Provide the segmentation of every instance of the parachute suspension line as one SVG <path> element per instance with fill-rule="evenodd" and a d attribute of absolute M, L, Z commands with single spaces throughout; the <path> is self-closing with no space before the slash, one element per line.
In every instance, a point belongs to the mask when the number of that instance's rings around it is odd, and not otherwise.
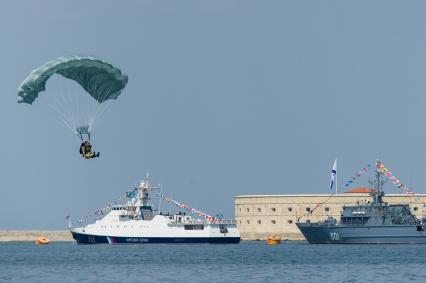
<path fill-rule="evenodd" d="M 101 105 L 97 112 L 94 116 L 90 121 L 89 123 L 91 128 L 93 124 L 93 128 L 96 121 L 98 119 L 102 116 L 109 107 L 111 105 L 112 101 L 113 100 L 109 100 L 105 103 L 104 101 L 103 105 L 104 104 L 103 106 Z M 100 108 L 100 112 L 99 110 Z"/>
<path fill-rule="evenodd" d="M 66 126 L 68 128 L 73 132 L 75 133 L 75 128 L 69 123 L 72 123 L 72 120 L 69 113 L 66 111 L 65 110 L 66 108 L 62 106 L 61 100 L 59 100 L 56 96 L 55 99 L 51 101 L 49 99 L 48 102 L 46 104 L 59 114 L 59 117 L 61 120 Z"/>
<path fill-rule="evenodd" d="M 69 88 L 65 88 L 65 91 L 59 93 L 59 94 L 55 99 L 59 106 L 60 113 L 62 112 L 71 128 L 72 132 L 76 134 L 81 138 L 79 134 L 79 127 L 87 125 L 87 122 L 89 115 L 83 116 L 87 113 L 83 113 L 82 104 L 86 96 L 85 95 L 80 97 L 78 92 Z"/>
<path fill-rule="evenodd" d="M 95 117 L 95 119 L 97 119 L 101 117 L 104 112 L 108 109 L 112 102 L 112 100 L 108 100 L 106 103 L 105 105 L 104 103 L 104 107 L 102 107 L 100 111 L 99 110 Z"/>
<path fill-rule="evenodd" d="M 74 123 L 72 115 L 69 111 L 68 112 L 66 107 L 67 103 L 69 105 L 66 101 L 66 99 L 64 96 L 62 91 L 59 91 L 54 97 L 54 101 L 57 103 L 59 112 L 60 111 L 64 113 L 63 114 L 66 118 L 71 127 L 74 128 Z M 75 131 L 75 129 L 72 130 Z"/>
<path fill-rule="evenodd" d="M 94 124 L 98 118 L 102 115 L 112 102 L 112 99 L 110 99 L 105 102 L 104 99 L 106 98 L 107 92 L 105 92 L 100 98 L 99 100 L 100 102 L 97 108 L 96 107 L 96 111 L 94 114 L 89 120 L 90 121 L 89 124 L 90 128 L 94 127 Z M 97 87 L 96 92 L 98 89 Z"/>
<path fill-rule="evenodd" d="M 88 122 L 87 122 L 89 118 L 89 112 L 85 113 L 84 112 L 84 100 L 86 100 L 91 96 L 84 95 L 80 95 L 75 91 L 73 91 L 73 98 L 76 105 L 76 110 L 78 119 L 78 123 L 76 125 L 77 128 L 82 126 L 86 126 Z"/>
<path fill-rule="evenodd" d="M 63 103 L 63 107 L 61 108 L 65 110 L 64 111 L 68 113 L 68 114 L 71 119 L 72 124 L 73 122 L 74 131 L 75 133 L 77 126 L 78 120 L 75 114 L 72 110 L 75 106 L 73 103 L 72 97 L 70 97 L 70 92 L 71 92 L 69 88 L 65 88 L 67 89 L 63 92 L 60 92 L 60 98 L 61 96 Z"/>
<path fill-rule="evenodd" d="M 81 126 L 81 117 L 82 117 L 81 115 L 79 101 L 77 96 L 76 91 L 72 91 L 72 97 L 76 104 L 77 118 L 78 120 L 76 126 L 77 127 Z"/>
<path fill-rule="evenodd" d="M 59 119 L 63 122 L 65 126 L 73 132 L 76 133 L 75 127 L 74 129 L 64 117 L 63 119 L 63 113 L 57 109 L 52 105 L 48 104 L 48 105 L 51 109 L 59 114 Z"/>
<path fill-rule="evenodd" d="M 91 98 L 87 101 L 89 101 L 90 108 L 88 118 L 89 129 L 93 129 L 95 121 L 94 117 L 95 117 L 97 112 L 100 107 L 102 107 L 102 104 L 101 104 L 94 98 L 90 96 L 88 97 Z"/>
<path fill-rule="evenodd" d="M 111 104 L 112 100 L 109 100 L 101 104 L 90 95 L 79 96 L 77 92 L 67 88 L 63 91 L 60 91 L 51 97 L 54 99 L 48 100 L 47 104 L 60 116 L 59 119 L 69 129 L 81 139 L 83 139 L 85 134 L 79 133 L 79 127 L 88 126 L 88 132 L 90 133 L 93 129 L 96 121 L 106 110 Z M 105 96 L 99 98 L 102 100 Z"/>
<path fill-rule="evenodd" d="M 47 104 L 58 114 L 60 119 L 66 126 L 69 129 L 75 134 L 79 136 L 78 132 L 78 128 L 82 122 L 81 119 L 79 102 L 77 92 L 73 91 L 66 87 L 63 91 L 59 91 L 54 95 L 52 95 L 52 99 L 48 100 Z"/>
<path fill-rule="evenodd" d="M 88 113 L 87 122 L 88 120 L 89 131 L 93 129 L 95 121 L 94 117 L 95 117 L 97 112 L 100 107 L 102 107 L 101 105 L 94 97 L 90 96 L 89 97 L 88 101 L 90 109 Z M 96 85 L 95 88 L 95 92 L 97 92 L 99 86 Z"/>
<path fill-rule="evenodd" d="M 58 111 L 60 111 L 68 122 L 72 128 L 73 128 L 74 120 L 70 112 L 68 111 L 67 110 L 66 105 L 70 106 L 69 105 L 69 103 L 67 103 L 66 99 L 64 96 L 63 91 L 60 91 L 56 93 L 58 94 L 53 95 L 53 101 L 56 103 Z M 72 131 L 75 132 L 75 129 Z"/>
<path fill-rule="evenodd" d="M 90 118 L 91 120 L 90 114 L 94 112 L 92 112 L 93 106 L 93 101 L 91 100 L 95 100 L 90 96 L 87 98 L 86 105 L 86 109 L 88 114 L 87 117 L 88 115 L 88 120 L 89 130 L 90 132 L 91 127 L 91 123 Z"/>

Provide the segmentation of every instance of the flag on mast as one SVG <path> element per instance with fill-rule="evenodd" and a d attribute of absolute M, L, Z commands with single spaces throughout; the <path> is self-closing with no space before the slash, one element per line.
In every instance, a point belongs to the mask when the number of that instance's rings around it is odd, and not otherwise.
<path fill-rule="evenodd" d="M 337 157 L 334 162 L 333 167 L 331 171 L 331 177 L 330 186 L 330 190 L 332 189 L 335 184 L 336 180 L 337 170 Z"/>

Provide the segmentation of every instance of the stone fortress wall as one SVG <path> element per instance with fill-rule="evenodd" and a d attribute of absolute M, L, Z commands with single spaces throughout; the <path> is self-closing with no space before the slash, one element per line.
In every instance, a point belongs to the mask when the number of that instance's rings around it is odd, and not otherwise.
<path fill-rule="evenodd" d="M 371 196 L 367 193 L 345 193 L 336 195 L 330 199 L 330 195 L 322 194 L 292 195 L 244 195 L 235 197 L 235 218 L 240 233 L 243 240 L 262 240 L 271 235 L 279 235 L 282 239 L 295 240 L 304 240 L 303 236 L 299 231 L 295 223 L 299 217 L 301 222 L 324 220 L 328 216 L 332 216 L 339 219 L 343 205 L 353 205 L 365 203 L 371 201 Z M 417 195 L 421 198 L 417 201 L 415 196 L 404 194 L 389 194 L 384 196 L 384 202 L 391 204 L 409 204 L 412 213 L 421 218 L 426 215 L 426 208 L 424 208 L 424 202 L 426 195 Z M 317 208 L 311 216 L 306 216 L 307 212 L 315 207 L 319 203 L 321 203 L 329 199 L 329 201 Z"/>

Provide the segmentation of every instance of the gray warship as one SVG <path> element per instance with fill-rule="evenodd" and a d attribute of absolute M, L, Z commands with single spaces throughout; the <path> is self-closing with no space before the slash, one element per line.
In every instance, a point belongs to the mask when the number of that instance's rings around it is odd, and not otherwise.
<path fill-rule="evenodd" d="M 376 169 L 374 180 L 369 181 L 374 188 L 370 194 L 373 200 L 370 203 L 352 206 L 344 206 L 339 221 L 332 217 L 329 217 L 323 221 L 314 223 L 297 221 L 296 225 L 310 244 L 405 244 L 411 243 L 416 244 L 421 243 L 426 244 L 426 235 L 425 228 L 426 218 L 419 219 L 411 213 L 409 205 L 403 204 L 389 204 L 383 201 L 384 192 L 383 187 L 386 181 L 384 174 Z"/>

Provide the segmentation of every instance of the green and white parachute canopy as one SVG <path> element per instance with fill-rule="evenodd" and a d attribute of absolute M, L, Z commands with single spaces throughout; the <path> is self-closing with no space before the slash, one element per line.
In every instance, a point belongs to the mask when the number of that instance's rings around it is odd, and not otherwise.
<path fill-rule="evenodd" d="M 128 76 L 122 73 L 122 71 L 108 62 L 98 58 L 90 56 L 80 56 L 74 55 L 60 57 L 44 64 L 30 73 L 21 84 L 18 89 L 18 103 L 23 103 L 32 104 L 39 97 L 39 93 L 46 90 L 46 83 L 52 75 L 57 74 L 76 82 L 87 92 L 77 96 L 83 99 L 91 99 L 88 103 L 92 103 L 96 106 L 92 108 L 93 114 L 88 113 L 87 121 L 83 121 L 78 118 L 79 113 L 73 113 L 65 114 L 70 109 L 57 109 L 57 113 L 64 114 L 61 118 L 66 125 L 75 133 L 81 136 L 82 132 L 78 130 L 86 127 L 89 134 L 98 113 L 105 111 L 100 105 L 116 99 L 125 87 L 128 81 Z M 68 107 L 70 103 L 65 103 L 64 107 Z M 70 116 L 75 121 L 70 121 Z M 63 95 L 63 93 L 55 94 L 56 95 Z"/>

